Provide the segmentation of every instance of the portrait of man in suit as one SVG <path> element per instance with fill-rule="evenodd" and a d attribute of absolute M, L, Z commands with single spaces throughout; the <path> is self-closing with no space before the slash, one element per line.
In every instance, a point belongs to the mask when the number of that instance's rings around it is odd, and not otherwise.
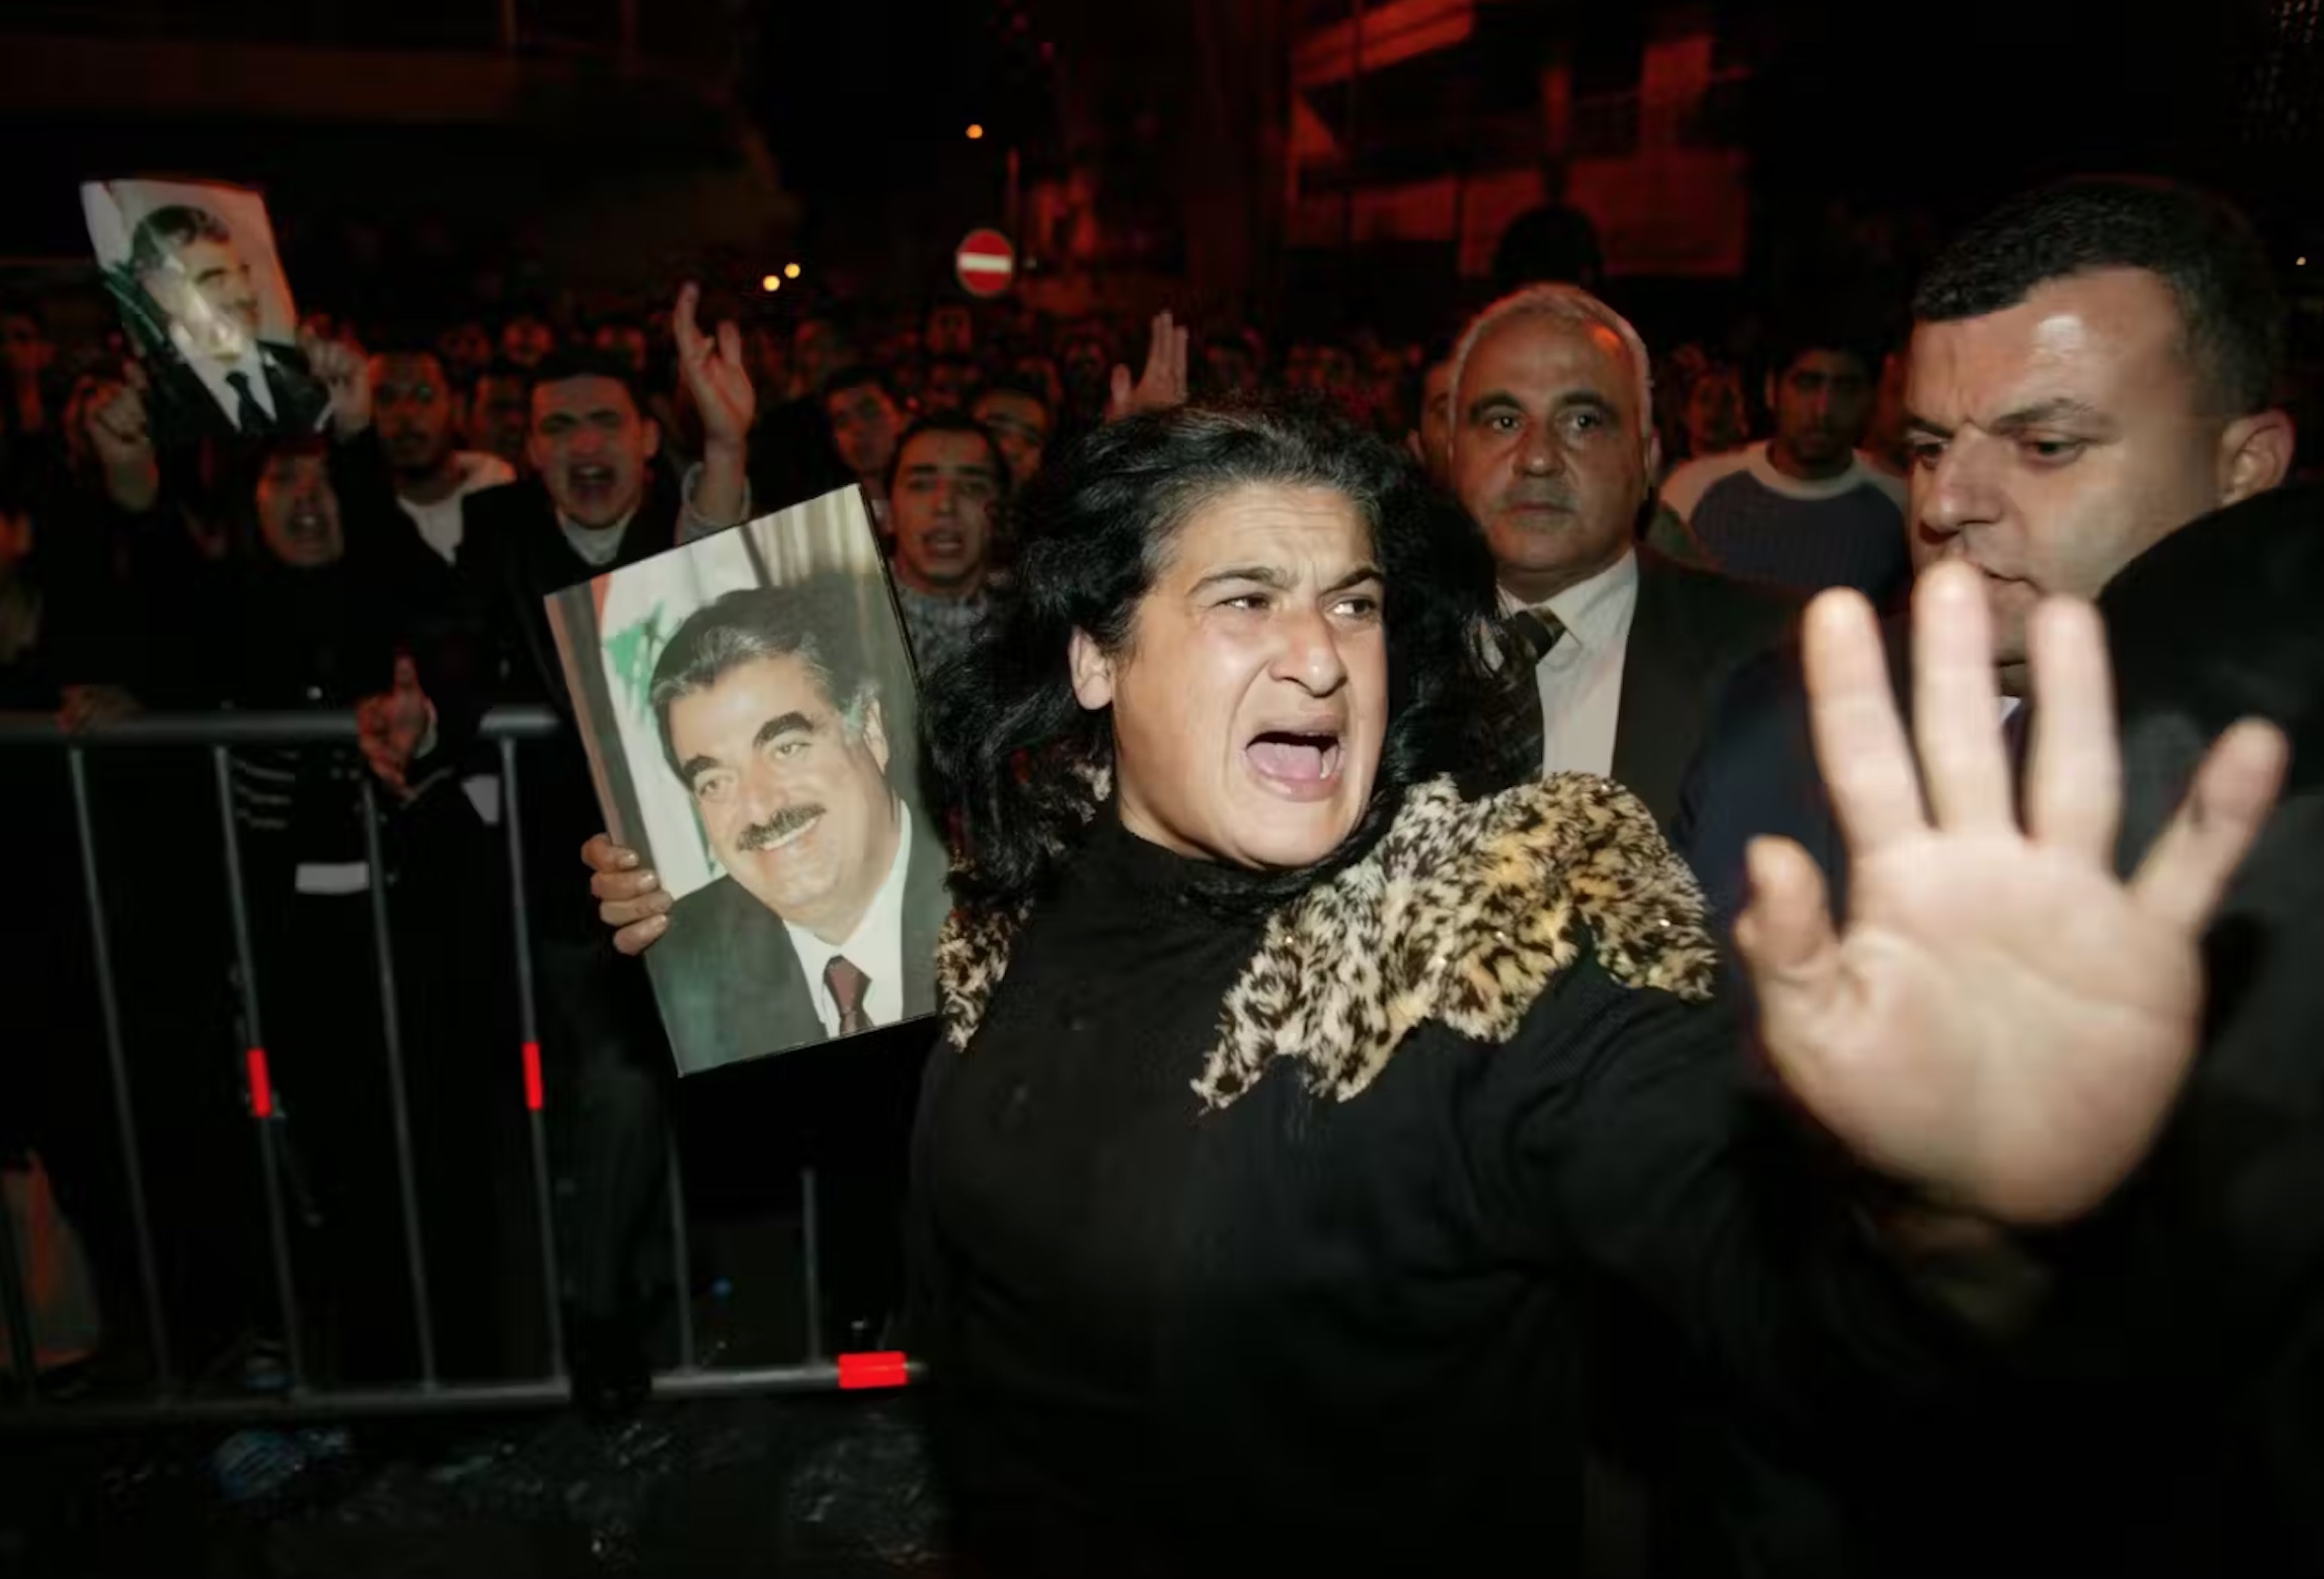
<path fill-rule="evenodd" d="M 164 431 L 179 437 L 262 440 L 315 433 L 329 413 L 329 395 L 296 346 L 293 311 L 258 195 L 229 189 L 121 182 L 91 186 L 84 194 L 101 262 L 155 386 Z"/>
<path fill-rule="evenodd" d="M 649 697 L 666 765 L 684 788 L 721 875 L 675 902 L 668 936 L 648 958 L 678 1066 L 687 1072 L 934 1013 L 934 942 L 947 912 L 946 856 L 939 832 L 895 788 L 899 751 L 914 727 L 909 688 L 884 678 L 865 634 L 861 578 L 822 574 L 793 584 L 730 592 L 697 609 L 674 632 L 655 665 Z"/>

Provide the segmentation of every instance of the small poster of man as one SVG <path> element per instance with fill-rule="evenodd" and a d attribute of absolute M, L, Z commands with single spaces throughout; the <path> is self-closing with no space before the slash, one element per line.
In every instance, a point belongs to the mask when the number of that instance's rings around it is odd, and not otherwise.
<path fill-rule="evenodd" d="M 83 207 L 97 260 L 152 384 L 157 431 L 166 443 L 209 438 L 262 440 L 316 433 L 329 414 L 329 396 L 297 348 L 297 319 L 262 196 L 254 192 L 220 184 L 136 179 L 83 184 Z"/>
<path fill-rule="evenodd" d="M 546 600 L 611 834 L 645 857 L 674 901 L 668 930 L 645 956 L 680 1073 L 691 1073 L 934 1014 L 936 939 L 950 907 L 943 827 L 919 792 L 916 698 L 905 638 L 862 495 L 852 487 L 593 579 Z"/>

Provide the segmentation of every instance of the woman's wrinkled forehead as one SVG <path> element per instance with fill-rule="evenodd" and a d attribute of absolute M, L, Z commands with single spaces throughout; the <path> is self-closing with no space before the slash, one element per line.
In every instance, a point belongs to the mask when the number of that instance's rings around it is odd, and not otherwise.
<path fill-rule="evenodd" d="M 1167 502 L 1155 513 L 1145 536 L 1145 581 L 1149 591 L 1183 567 L 1190 551 L 1214 559 L 1245 545 L 1257 550 L 1264 523 L 1281 523 L 1287 510 L 1312 522 L 1328 518 L 1350 522 L 1355 532 L 1351 545 L 1353 556 L 1377 560 L 1381 551 L 1371 506 L 1355 492 L 1334 482 L 1309 478 L 1275 479 L 1259 477 L 1229 479 Z"/>

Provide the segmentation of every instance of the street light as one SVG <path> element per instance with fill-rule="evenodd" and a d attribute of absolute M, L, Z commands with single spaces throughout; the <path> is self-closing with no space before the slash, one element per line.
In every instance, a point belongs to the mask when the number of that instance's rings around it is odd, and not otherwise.
<path fill-rule="evenodd" d="M 801 266 L 794 262 L 786 265 L 783 272 L 785 278 L 796 280 L 802 274 Z"/>
<path fill-rule="evenodd" d="M 984 134 L 984 127 L 979 123 L 970 123 L 967 129 L 967 135 L 969 140 L 980 140 Z"/>
<path fill-rule="evenodd" d="M 783 282 L 781 277 L 773 273 L 762 276 L 761 285 L 763 292 L 772 293 L 780 289 Z"/>

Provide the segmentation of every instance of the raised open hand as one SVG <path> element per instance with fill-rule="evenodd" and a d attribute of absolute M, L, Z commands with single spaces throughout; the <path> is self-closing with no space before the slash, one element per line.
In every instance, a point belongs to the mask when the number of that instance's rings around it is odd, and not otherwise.
<path fill-rule="evenodd" d="M 351 438 L 369 426 L 374 411 L 367 354 L 350 340 L 324 338 L 310 329 L 300 331 L 300 349 L 314 377 L 322 383 L 330 396 L 330 420 L 336 435 L 343 440 Z"/>
<path fill-rule="evenodd" d="M 1106 420 L 1110 422 L 1131 415 L 1168 409 L 1185 404 L 1189 397 L 1188 364 L 1189 330 L 1175 326 L 1172 314 L 1165 309 L 1151 321 L 1148 355 L 1143 371 L 1133 385 L 1128 367 L 1118 364 L 1113 370 Z"/>
<path fill-rule="evenodd" d="M 672 315 L 672 329 L 682 375 L 701 415 L 707 447 L 739 450 L 746 441 L 755 411 L 755 392 L 750 378 L 739 329 L 732 320 L 718 324 L 715 340 L 700 329 L 697 316 L 701 292 L 697 284 L 690 282 L 681 287 Z"/>
<path fill-rule="evenodd" d="M 87 438 L 99 463 L 109 469 L 152 464 L 153 442 L 146 394 L 148 380 L 141 365 L 133 361 L 126 364 L 120 381 L 95 380 L 79 395 Z"/>
<path fill-rule="evenodd" d="M 1927 1188 L 1946 1204 L 2020 1224 L 2062 1222 L 2090 1210 L 2139 1162 L 2168 1114 L 2197 1049 L 2204 985 L 2197 946 L 2204 927 L 2276 798 L 2288 749 L 2273 726 L 2245 721 L 2215 742 L 2178 814 L 2127 884 L 2112 869 L 2123 778 L 2101 624 L 2089 604 L 2054 598 L 2038 609 L 2030 633 L 2036 695 L 2023 831 L 2014 813 L 1981 589 L 1974 569 L 1944 564 L 1923 575 L 1914 599 L 1914 728 L 1920 772 L 1894 704 L 1873 613 L 1855 593 L 1824 593 L 1807 613 L 1806 658 L 1816 750 L 1850 851 L 1850 925 L 1835 935 L 1816 864 L 1790 840 L 1760 839 L 1749 852 L 1752 899 L 1736 931 L 1759 997 L 1763 1042 L 1783 1077 L 1821 1121 L 1871 1164 Z"/>

